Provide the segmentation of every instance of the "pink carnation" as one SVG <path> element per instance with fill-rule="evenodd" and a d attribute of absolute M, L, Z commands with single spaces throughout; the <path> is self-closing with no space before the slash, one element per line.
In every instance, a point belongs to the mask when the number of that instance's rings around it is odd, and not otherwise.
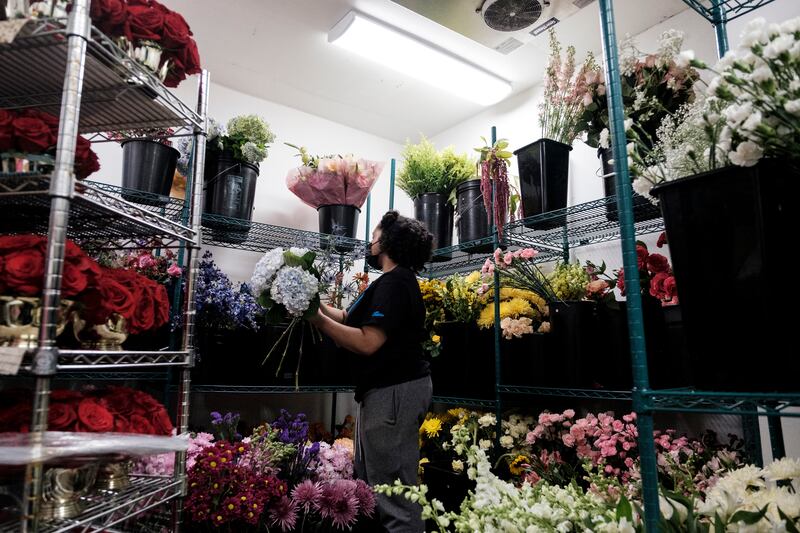
<path fill-rule="evenodd" d="M 537 251 L 532 248 L 526 248 L 522 250 L 520 255 L 524 259 L 531 259 L 537 255 L 539 251 Z"/>

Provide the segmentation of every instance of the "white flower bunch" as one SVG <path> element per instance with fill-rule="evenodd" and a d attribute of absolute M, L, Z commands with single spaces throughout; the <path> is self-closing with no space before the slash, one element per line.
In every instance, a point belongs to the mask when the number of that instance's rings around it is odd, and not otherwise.
<path fill-rule="evenodd" d="M 319 294 L 319 281 L 317 277 L 300 267 L 283 266 L 276 274 L 270 290 L 270 296 L 275 303 L 283 305 L 291 317 L 300 317 L 308 309 L 312 299 Z"/>
<path fill-rule="evenodd" d="M 250 285 L 255 295 L 259 295 L 270 288 L 273 280 L 277 272 L 284 264 L 284 248 L 275 248 L 265 253 L 256 265 L 253 273 L 251 277 Z"/>

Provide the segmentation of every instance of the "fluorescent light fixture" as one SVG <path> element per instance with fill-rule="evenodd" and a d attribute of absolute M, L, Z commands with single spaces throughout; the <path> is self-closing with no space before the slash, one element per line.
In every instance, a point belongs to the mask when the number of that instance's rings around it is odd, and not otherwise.
<path fill-rule="evenodd" d="M 510 83 L 431 44 L 423 42 L 401 30 L 392 27 L 355 11 L 351 11 L 329 31 L 328 41 L 369 59 L 447 91 L 470 101 L 483 105 L 490 105 L 500 101 L 511 93 Z"/>

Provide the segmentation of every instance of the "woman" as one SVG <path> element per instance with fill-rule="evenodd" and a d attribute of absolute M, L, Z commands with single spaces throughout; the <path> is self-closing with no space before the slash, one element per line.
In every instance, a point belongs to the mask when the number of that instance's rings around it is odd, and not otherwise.
<path fill-rule="evenodd" d="M 323 304 L 312 322 L 340 346 L 353 354 L 357 359 L 354 364 L 356 383 L 355 398 L 359 405 L 355 444 L 355 474 L 371 485 L 393 483 L 396 478 L 409 485 L 416 484 L 419 458 L 418 431 L 431 401 L 432 386 L 427 362 L 423 358 L 422 344 L 426 337 L 424 325 L 425 310 L 415 273 L 422 269 L 432 251 L 432 237 L 418 221 L 401 216 L 395 211 L 388 211 L 373 232 L 367 262 L 372 267 L 383 272 L 345 312 Z M 378 506 L 383 526 L 390 532 L 416 533 L 424 531 L 420 506 L 400 496 L 389 497 L 378 495 Z"/>

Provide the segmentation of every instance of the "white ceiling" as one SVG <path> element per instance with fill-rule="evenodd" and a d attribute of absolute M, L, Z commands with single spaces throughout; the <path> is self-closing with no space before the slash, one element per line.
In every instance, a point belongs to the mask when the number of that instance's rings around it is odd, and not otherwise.
<path fill-rule="evenodd" d="M 192 28 L 200 50 L 203 66 L 210 71 L 212 81 L 247 94 L 288 106 L 398 142 L 415 137 L 421 132 L 431 137 L 480 112 L 483 108 L 331 45 L 327 41 L 328 30 L 351 9 L 355 8 L 449 50 L 512 82 L 514 95 L 540 82 L 547 57 L 547 39 L 545 34 L 506 56 L 500 54 L 388 0 L 239 0 L 224 2 L 217 0 L 166 0 L 166 4 L 184 15 Z M 688 8 L 681 0 L 614 0 L 618 35 L 639 33 Z M 598 6 L 595 2 L 555 27 L 562 42 L 575 45 L 581 58 L 584 51 L 592 50 L 599 55 L 601 50 Z"/>

